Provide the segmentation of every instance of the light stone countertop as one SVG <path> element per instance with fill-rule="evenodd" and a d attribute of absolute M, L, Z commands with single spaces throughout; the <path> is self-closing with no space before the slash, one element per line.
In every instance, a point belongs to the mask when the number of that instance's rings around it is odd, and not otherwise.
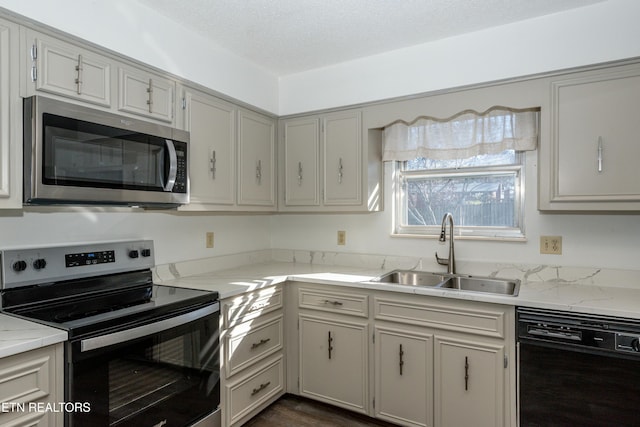
<path fill-rule="evenodd" d="M 442 271 L 441 267 L 428 264 L 427 260 L 419 258 L 286 250 L 265 250 L 157 266 L 154 270 L 154 282 L 161 284 L 219 292 L 221 299 L 229 298 L 254 290 L 289 281 L 299 281 L 309 283 L 416 294 L 510 305 L 640 319 L 640 271 L 608 270 L 593 268 L 580 268 L 464 262 L 458 262 L 459 271 L 470 274 L 521 280 L 519 295 L 514 297 L 423 287 L 404 286 L 369 282 L 374 278 L 393 269 L 412 269 L 428 271 Z M 66 341 L 68 334 L 64 331 L 6 315 L 0 313 L 0 358 Z"/>
<path fill-rule="evenodd" d="M 50 327 L 18 318 L 3 314 L 0 314 L 0 358 L 6 357 L 20 353 L 63 342 L 67 340 L 67 332 L 60 329 Z"/>
<path fill-rule="evenodd" d="M 371 282 L 369 281 L 394 267 L 383 270 L 378 268 L 331 265 L 290 262 L 267 261 L 233 268 L 177 277 L 160 279 L 161 284 L 205 290 L 218 291 L 221 299 L 228 298 L 253 290 L 289 281 L 397 292 L 510 305 L 640 319 L 640 280 L 637 287 L 618 287 L 607 284 L 588 284 L 579 278 L 571 279 L 559 276 L 540 280 L 540 276 L 532 277 L 520 277 L 521 283 L 518 297 L 423 287 L 407 286 Z M 484 274 L 493 277 L 519 278 L 513 273 L 509 275 Z"/>

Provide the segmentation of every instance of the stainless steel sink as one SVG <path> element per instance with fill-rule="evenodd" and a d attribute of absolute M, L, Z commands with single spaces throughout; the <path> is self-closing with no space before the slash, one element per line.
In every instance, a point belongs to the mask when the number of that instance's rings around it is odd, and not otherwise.
<path fill-rule="evenodd" d="M 388 283 L 401 285 L 418 286 L 438 286 L 443 284 L 450 277 L 444 275 L 435 273 L 409 270 L 395 270 L 376 278 L 372 281 L 383 283 Z"/>
<path fill-rule="evenodd" d="M 466 291 L 488 293 L 512 296 L 517 296 L 519 291 L 520 284 L 520 280 L 513 280 L 493 278 L 466 276 L 452 276 L 439 287 L 448 289 Z"/>
<path fill-rule="evenodd" d="M 519 291 L 520 284 L 519 280 L 506 279 L 460 275 L 449 275 L 430 272 L 409 270 L 395 270 L 371 280 L 375 282 L 411 286 L 430 287 L 451 290 L 474 292 L 486 293 L 511 296 L 517 296 Z"/>

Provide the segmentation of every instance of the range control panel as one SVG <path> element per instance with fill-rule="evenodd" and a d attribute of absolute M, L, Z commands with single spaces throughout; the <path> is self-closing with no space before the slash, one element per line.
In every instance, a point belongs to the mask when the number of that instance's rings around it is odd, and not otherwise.
<path fill-rule="evenodd" d="M 5 250 L 0 252 L 2 288 L 6 289 L 37 284 L 51 283 L 76 278 L 153 268 L 154 264 L 153 240 L 136 240 L 105 243 L 86 244 Z"/>

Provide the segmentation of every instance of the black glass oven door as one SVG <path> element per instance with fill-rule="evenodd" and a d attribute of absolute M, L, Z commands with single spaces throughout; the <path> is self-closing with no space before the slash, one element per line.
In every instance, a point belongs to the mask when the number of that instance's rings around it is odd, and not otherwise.
<path fill-rule="evenodd" d="M 90 407 L 89 411 L 79 410 L 67 414 L 67 425 L 71 427 L 94 426 L 118 426 L 122 427 L 163 425 L 172 426 L 187 426 L 206 416 L 218 408 L 220 400 L 218 314 L 216 313 L 157 333 L 114 344 L 102 345 L 108 341 L 84 340 L 84 352 L 82 340 L 68 343 L 68 356 L 66 401 Z"/>

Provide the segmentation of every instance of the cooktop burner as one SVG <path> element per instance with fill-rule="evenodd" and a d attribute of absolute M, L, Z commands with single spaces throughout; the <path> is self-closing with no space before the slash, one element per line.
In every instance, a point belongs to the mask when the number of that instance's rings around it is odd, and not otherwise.
<path fill-rule="evenodd" d="M 151 241 L 138 241 L 103 244 L 6 251 L 2 251 L 2 308 L 4 312 L 68 331 L 70 338 L 123 326 L 141 324 L 150 319 L 157 319 L 165 315 L 189 311 L 217 300 L 218 293 L 153 284 L 151 269 L 153 265 L 153 245 Z"/>

